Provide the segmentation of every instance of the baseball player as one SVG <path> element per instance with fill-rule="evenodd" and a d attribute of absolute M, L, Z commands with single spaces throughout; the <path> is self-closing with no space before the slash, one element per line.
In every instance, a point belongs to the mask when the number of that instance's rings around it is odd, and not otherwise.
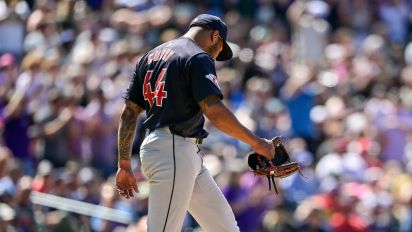
<path fill-rule="evenodd" d="M 204 129 L 204 115 L 221 131 L 250 145 L 254 151 L 269 159 L 273 158 L 275 149 L 271 141 L 256 136 L 243 126 L 221 101 L 223 97 L 217 80 L 214 62 L 227 60 L 232 57 L 232 52 L 226 41 L 227 35 L 227 26 L 216 16 L 201 14 L 191 22 L 189 30 L 180 38 L 164 43 L 145 54 L 137 65 L 131 82 L 125 96 L 125 105 L 121 116 L 118 134 L 118 169 L 116 179 L 116 184 L 119 194 L 127 198 L 133 197 L 134 192 L 138 192 L 135 178 L 132 172 L 130 159 L 138 115 L 145 109 L 147 116 L 144 125 L 148 132 L 142 144 L 140 152 L 142 168 L 150 183 L 148 218 L 148 232 L 180 232 L 186 213 L 188 210 L 206 232 L 232 232 L 239 231 L 232 210 L 210 174 L 203 164 L 197 147 L 209 134 Z"/>

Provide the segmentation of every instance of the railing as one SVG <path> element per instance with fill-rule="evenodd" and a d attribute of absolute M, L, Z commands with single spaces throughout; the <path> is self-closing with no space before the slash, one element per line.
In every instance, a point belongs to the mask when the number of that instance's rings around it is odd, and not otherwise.
<path fill-rule="evenodd" d="M 35 204 L 57 209 L 64 211 L 85 215 L 106 220 L 119 223 L 126 224 L 133 222 L 133 217 L 130 213 L 123 211 L 102 206 L 83 202 L 81 201 L 60 197 L 55 195 L 38 192 L 33 191 L 30 197 L 33 204 Z"/>

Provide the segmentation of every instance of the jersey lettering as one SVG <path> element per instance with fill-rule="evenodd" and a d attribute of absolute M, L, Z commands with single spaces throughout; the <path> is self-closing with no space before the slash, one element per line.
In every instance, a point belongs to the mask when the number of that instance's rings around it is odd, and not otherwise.
<path fill-rule="evenodd" d="M 153 52 L 149 54 L 147 59 L 147 63 L 150 65 L 153 61 Z"/>
<path fill-rule="evenodd" d="M 150 65 L 152 62 L 156 62 L 161 60 L 166 61 L 175 53 L 171 50 L 172 49 L 166 48 L 161 50 L 155 51 L 153 52 L 148 55 L 147 63 Z"/>
<path fill-rule="evenodd" d="M 153 92 L 151 87 L 150 80 L 153 73 L 153 70 L 148 70 L 146 73 L 143 85 L 143 91 L 144 99 L 148 101 L 150 106 L 151 107 L 152 107 L 154 103 L 154 99 L 156 99 L 156 106 L 161 107 L 163 103 L 163 99 L 168 97 L 167 96 L 167 91 L 164 90 L 165 85 L 165 81 L 164 79 L 167 69 L 168 68 L 164 68 L 161 72 L 157 78 L 155 85 L 155 91 Z"/>
<path fill-rule="evenodd" d="M 153 62 L 154 60 L 155 62 L 160 60 L 161 56 L 159 55 L 161 55 L 161 51 L 157 50 L 159 51 L 155 51 L 153 58 Z"/>
<path fill-rule="evenodd" d="M 167 49 L 162 49 L 160 56 L 160 58 L 161 56 L 163 60 L 167 60 L 164 58 L 166 58 L 168 53 L 170 53 L 168 52 L 172 50 L 170 49 L 165 48 Z"/>
<path fill-rule="evenodd" d="M 152 89 L 150 83 L 150 79 L 152 75 L 153 71 L 154 70 L 148 70 L 145 76 L 143 87 L 144 99 L 148 101 L 150 106 L 154 105 L 153 104 L 153 99 L 155 95 L 156 94 L 152 92 Z"/>
<path fill-rule="evenodd" d="M 164 57 L 163 56 L 163 60 L 167 61 L 175 52 L 174 52 L 170 49 L 168 49 L 168 51 Z"/>

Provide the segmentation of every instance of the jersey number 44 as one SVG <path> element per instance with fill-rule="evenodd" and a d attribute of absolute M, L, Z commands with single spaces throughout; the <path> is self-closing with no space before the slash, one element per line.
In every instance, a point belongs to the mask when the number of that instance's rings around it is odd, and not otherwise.
<path fill-rule="evenodd" d="M 163 68 L 157 78 L 155 85 L 155 91 L 153 91 L 151 85 L 150 80 L 152 76 L 153 72 L 153 70 L 148 70 L 145 76 L 143 86 L 143 91 L 144 99 L 149 102 L 150 107 L 152 107 L 155 102 L 157 107 L 161 107 L 163 102 L 163 98 L 167 98 L 167 91 L 164 90 L 165 86 L 165 80 L 164 80 L 167 69 L 168 68 Z"/>

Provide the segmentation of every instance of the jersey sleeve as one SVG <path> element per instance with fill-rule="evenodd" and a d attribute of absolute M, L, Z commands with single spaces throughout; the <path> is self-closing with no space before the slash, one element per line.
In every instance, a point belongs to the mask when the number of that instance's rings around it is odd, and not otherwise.
<path fill-rule="evenodd" d="M 140 70 L 143 62 L 144 58 L 142 58 L 139 63 L 134 70 L 132 79 L 124 95 L 124 100 L 129 100 L 135 103 L 139 106 L 144 109 L 146 109 L 146 103 L 143 97 L 142 88 L 139 81 Z"/>
<path fill-rule="evenodd" d="M 207 54 L 201 53 L 191 58 L 188 64 L 189 66 L 189 76 L 191 84 L 192 92 L 196 102 L 199 102 L 205 98 L 213 94 L 218 95 L 222 100 L 223 96 L 221 91 L 217 80 L 215 68 L 214 63 L 211 57 Z"/>

